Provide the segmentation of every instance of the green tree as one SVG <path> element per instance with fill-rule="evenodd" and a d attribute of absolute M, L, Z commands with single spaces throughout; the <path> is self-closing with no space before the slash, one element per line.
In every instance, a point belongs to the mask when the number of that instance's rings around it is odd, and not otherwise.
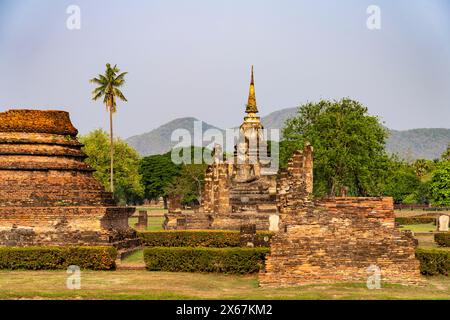
<path fill-rule="evenodd" d="M 163 196 L 165 207 L 167 207 L 168 187 L 176 177 L 180 175 L 181 169 L 181 165 L 174 164 L 171 159 L 171 154 L 170 152 L 163 155 L 153 155 L 142 158 L 139 171 L 142 176 L 142 181 L 144 188 L 146 199 L 157 199 Z"/>
<path fill-rule="evenodd" d="M 116 160 L 114 163 L 114 169 L 115 173 L 114 180 L 116 187 L 115 197 L 122 203 L 135 203 L 141 200 L 144 195 L 144 189 L 141 183 L 141 177 L 139 173 L 139 166 L 140 158 L 138 153 L 124 141 L 116 138 L 114 141 L 114 145 Z M 93 174 L 104 186 L 107 190 L 110 189 L 111 178 L 110 175 L 110 138 L 106 132 L 101 129 L 99 129 L 80 137 L 80 142 L 84 144 L 83 150 L 88 156 L 86 162 L 97 171 Z"/>
<path fill-rule="evenodd" d="M 143 183 L 145 190 L 145 195 L 147 199 L 156 199 L 162 196 L 167 207 L 167 200 L 169 195 L 180 195 L 184 204 L 196 202 L 201 203 L 204 180 L 204 176 L 207 166 L 202 155 L 207 154 L 211 155 L 212 151 L 205 148 L 191 146 L 187 148 L 177 148 L 165 154 L 149 156 L 142 159 L 140 166 L 140 172 L 143 177 Z M 190 163 L 175 164 L 172 160 L 172 152 L 181 160 L 186 153 L 186 160 Z M 203 160 L 198 164 L 194 163 L 194 156 Z"/>
<path fill-rule="evenodd" d="M 450 206 L 450 161 L 442 161 L 437 165 L 435 170 L 430 184 L 430 188 L 433 199 L 433 204 L 443 206 Z"/>
<path fill-rule="evenodd" d="M 180 173 L 166 188 L 166 193 L 170 193 L 181 197 L 183 203 L 186 204 L 197 203 L 201 205 L 202 199 L 202 189 L 203 189 L 205 173 L 207 166 L 206 164 L 187 164 L 182 166 Z"/>
<path fill-rule="evenodd" d="M 299 107 L 297 116 L 288 120 L 283 131 L 283 140 L 280 145 L 280 153 L 281 167 L 285 166 L 287 160 L 294 150 L 303 147 L 305 141 L 309 141 L 314 146 L 314 190 L 317 195 L 327 194 L 333 196 L 339 194 L 342 187 L 348 187 L 350 195 L 361 196 L 381 194 L 389 165 L 389 159 L 385 151 L 385 141 L 387 137 L 387 131 L 383 127 L 377 117 L 369 115 L 367 108 L 356 101 L 345 98 L 339 101 L 331 101 L 323 100 L 316 103 L 308 103 Z"/>
<path fill-rule="evenodd" d="M 414 169 L 417 176 L 418 177 L 421 179 L 425 176 L 425 174 L 429 171 L 431 166 L 429 162 L 425 159 L 417 159 L 413 164 Z"/>
<path fill-rule="evenodd" d="M 445 152 L 441 155 L 441 159 L 444 161 L 450 161 L 450 143 L 449 143 Z"/>
<path fill-rule="evenodd" d="M 110 189 L 114 194 L 114 156 L 113 121 L 113 113 L 115 113 L 117 108 L 116 101 L 118 98 L 126 102 L 127 100 L 119 88 L 124 85 L 126 72 L 121 73 L 116 64 L 112 68 L 109 62 L 106 66 L 106 70 L 104 75 L 100 74 L 97 77 L 90 80 L 91 83 L 98 85 L 92 92 L 92 99 L 95 101 L 102 97 L 107 110 L 109 113 L 110 135 Z"/>
<path fill-rule="evenodd" d="M 385 184 L 383 194 L 394 198 L 394 203 L 416 203 L 425 201 L 426 196 L 418 193 L 421 186 L 421 181 L 416 172 L 415 167 L 409 164 L 405 161 L 400 161 L 395 157 L 391 157 L 390 165 L 387 169 L 388 174 L 385 180 Z"/>
<path fill-rule="evenodd" d="M 416 195 L 417 203 L 423 204 L 427 204 L 431 203 L 431 193 L 430 189 L 431 179 L 430 181 L 426 180 L 428 181 L 421 181 L 421 182 L 418 187 L 418 188 L 415 193 Z"/>

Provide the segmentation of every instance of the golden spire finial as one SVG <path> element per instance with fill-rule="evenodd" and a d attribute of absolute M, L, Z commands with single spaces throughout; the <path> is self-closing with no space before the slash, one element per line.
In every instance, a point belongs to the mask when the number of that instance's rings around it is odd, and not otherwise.
<path fill-rule="evenodd" d="M 254 77 L 253 66 L 252 64 L 251 73 L 251 79 L 249 93 L 248 102 L 246 108 L 246 113 L 258 113 L 258 109 L 257 108 L 255 92 L 254 83 Z"/>

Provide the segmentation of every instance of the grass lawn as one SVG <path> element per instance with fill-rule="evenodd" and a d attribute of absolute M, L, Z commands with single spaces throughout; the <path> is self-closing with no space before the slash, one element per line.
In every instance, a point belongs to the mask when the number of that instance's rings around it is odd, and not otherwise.
<path fill-rule="evenodd" d="M 406 209 L 402 210 L 394 210 L 396 218 L 397 217 L 403 217 L 420 216 L 424 215 L 431 216 L 443 214 L 450 214 L 450 211 L 442 211 L 422 210 L 413 210 Z"/>
<path fill-rule="evenodd" d="M 154 231 L 163 230 L 163 229 L 162 225 L 164 221 L 164 217 L 153 217 L 149 216 L 148 219 L 148 223 L 147 230 L 150 231 Z M 138 218 L 136 217 L 131 217 L 128 222 L 130 227 L 134 228 L 135 224 L 138 222 Z"/>
<path fill-rule="evenodd" d="M 0 271 L 0 299 L 243 299 L 393 299 L 450 299 L 450 277 L 439 276 L 435 277 L 423 277 L 424 283 L 420 286 L 408 286 L 382 283 L 382 288 L 378 290 L 368 290 L 365 283 L 343 283 L 324 285 L 309 285 L 286 288 L 258 288 L 257 275 L 234 275 L 195 273 L 150 272 L 145 270 L 119 270 L 113 271 L 81 271 L 81 290 L 70 290 L 65 287 L 68 275 L 65 271 Z M 143 251 L 139 250 L 125 259 L 121 265 L 129 267 L 144 267 L 143 260 Z"/>
<path fill-rule="evenodd" d="M 434 224 L 430 223 L 431 224 L 424 224 L 406 225 L 400 226 L 400 230 L 408 230 L 412 231 L 416 233 L 431 232 L 436 231 L 436 227 Z"/>
<path fill-rule="evenodd" d="M 368 290 L 365 283 L 346 283 L 297 286 L 289 288 L 258 288 L 257 275 L 235 275 L 190 273 L 151 272 L 139 269 L 144 267 L 143 258 L 143 251 L 139 250 L 128 257 L 120 264 L 126 267 L 139 267 L 133 270 L 99 271 L 81 271 L 81 290 L 70 290 L 65 287 L 68 275 L 65 271 L 10 271 L 0 270 L 0 299 L 240 299 L 353 299 L 450 299 L 450 277 L 439 276 L 435 277 L 423 277 L 424 283 L 420 286 L 408 286 L 382 283 L 382 288 L 378 290 Z M 420 236 L 419 241 L 422 246 L 436 246 L 431 235 Z"/>
<path fill-rule="evenodd" d="M 122 262 L 132 264 L 137 264 L 142 263 L 144 262 L 143 255 L 143 250 L 138 250 L 133 253 L 125 258 Z"/>
<path fill-rule="evenodd" d="M 235 275 L 187 273 L 151 272 L 137 268 L 136 270 L 96 271 L 81 271 L 81 290 L 70 290 L 65 287 L 68 275 L 65 271 L 10 271 L 0 270 L 0 299 L 243 299 L 397 299 L 443 299 L 450 300 L 450 277 L 439 276 L 435 277 L 423 277 L 424 283 L 420 286 L 409 286 L 389 284 L 382 284 L 382 288 L 378 290 L 368 290 L 365 283 L 346 283 L 297 286 L 289 288 L 258 288 L 257 275 Z M 143 267 L 143 254 L 141 249 L 123 260 L 123 266 Z M 421 247 L 436 247 L 432 233 L 417 235 Z M 434 230 L 435 226 L 431 224 L 405 226 L 402 228 L 418 232 L 426 232 Z M 149 223 L 148 230 L 160 230 L 164 217 L 149 217 Z M 137 222 L 137 218 L 130 218 L 130 226 Z M 154 213 L 163 213 L 162 209 L 150 210 Z"/>
<path fill-rule="evenodd" d="M 142 206 L 136 206 L 136 211 L 143 210 L 149 211 L 149 214 L 162 214 L 167 213 L 167 209 L 161 208 L 150 207 Z"/>
<path fill-rule="evenodd" d="M 450 277 L 431 277 L 426 279 L 425 286 L 384 285 L 378 290 L 369 290 L 364 283 L 344 283 L 325 285 L 310 285 L 287 288 L 258 288 L 257 275 L 240 276 L 217 274 L 151 272 L 143 270 L 120 270 L 116 271 L 81 271 L 81 290 L 70 290 L 66 288 L 67 275 L 65 271 L 0 271 L 0 299 L 7 299 L 412 299 L 450 299 Z"/>
<path fill-rule="evenodd" d="M 428 248 L 439 248 L 439 246 L 435 243 L 434 238 L 434 234 L 430 233 L 431 234 L 421 234 L 413 236 L 419 241 L 419 247 Z"/>

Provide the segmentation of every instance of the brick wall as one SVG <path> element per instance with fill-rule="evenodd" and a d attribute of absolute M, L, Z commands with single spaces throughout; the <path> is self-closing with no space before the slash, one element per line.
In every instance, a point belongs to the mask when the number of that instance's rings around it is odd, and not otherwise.
<path fill-rule="evenodd" d="M 288 169 L 280 175 L 278 191 L 279 207 L 281 214 L 281 229 L 272 239 L 270 253 L 267 257 L 265 271 L 261 272 L 259 278 L 260 286 L 285 286 L 342 281 L 366 282 L 369 275 L 374 274 L 367 269 L 373 265 L 380 268 L 382 281 L 397 283 L 416 283 L 420 281 L 419 263 L 415 258 L 416 242 L 410 233 L 402 232 L 394 226 L 393 198 L 350 198 L 352 197 L 313 200 L 311 196 L 312 188 L 312 148 L 307 146 L 303 152 L 296 152 L 289 162 Z"/>
<path fill-rule="evenodd" d="M 266 272 L 260 274 L 260 286 L 283 286 L 342 281 L 354 281 L 365 282 L 370 274 L 367 269 L 370 265 L 377 265 L 381 270 L 382 282 L 415 283 L 420 280 L 419 263 L 415 258 L 415 241 L 412 236 L 393 228 L 384 226 L 377 221 L 368 219 L 358 213 L 358 207 L 353 213 L 349 211 L 333 213 L 316 208 L 299 212 L 285 223 L 284 228 L 271 240 L 271 252 L 266 261 Z"/>

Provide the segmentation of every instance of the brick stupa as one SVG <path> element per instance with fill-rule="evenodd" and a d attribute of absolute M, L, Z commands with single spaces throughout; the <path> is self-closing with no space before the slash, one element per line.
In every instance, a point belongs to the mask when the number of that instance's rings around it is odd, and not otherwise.
<path fill-rule="evenodd" d="M 239 128 L 239 140 L 234 147 L 234 158 L 231 162 L 223 160 L 223 153 L 220 146 L 214 149 L 214 162 L 206 169 L 204 187 L 202 193 L 202 200 L 201 213 L 182 213 L 178 202 L 176 206 L 169 205 L 169 212 L 166 216 L 165 229 L 240 229 L 241 225 L 247 223 L 255 223 L 258 230 L 277 230 L 278 218 L 276 187 L 277 183 L 277 170 L 271 167 L 270 151 L 264 133 L 264 128 L 258 115 L 259 111 L 256 101 L 254 74 L 252 66 L 248 100 L 246 105 L 244 121 Z M 169 199 L 170 203 L 175 202 L 174 199 Z"/>
<path fill-rule="evenodd" d="M 78 132 L 71 122 L 68 113 L 61 111 L 12 110 L 0 113 L 0 246 L 85 245 L 113 245 L 122 251 L 138 244 L 135 233 L 128 225 L 128 219 L 135 209 L 131 207 L 117 207 L 111 193 L 105 191 L 101 184 L 93 176 L 94 170 L 83 161 L 87 157 L 81 150 L 82 145 L 76 138 Z"/>

